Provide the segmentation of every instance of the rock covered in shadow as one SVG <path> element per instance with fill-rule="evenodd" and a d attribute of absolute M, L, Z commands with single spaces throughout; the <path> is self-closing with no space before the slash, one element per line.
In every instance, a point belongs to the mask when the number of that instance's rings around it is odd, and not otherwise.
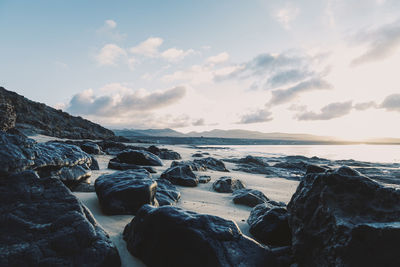
<path fill-rule="evenodd" d="M 303 266 L 400 266 L 400 259 L 398 255 L 400 239 L 400 191 L 392 188 L 384 187 L 348 167 L 341 168 L 323 173 L 307 174 L 300 184 L 288 205 L 289 221 L 293 236 L 292 243 L 294 255 L 298 263 Z"/>
<path fill-rule="evenodd" d="M 156 173 L 156 171 L 153 167 L 147 166 L 140 166 L 135 164 L 123 163 L 117 158 L 113 158 L 109 161 L 108 166 L 109 169 L 120 170 L 131 170 L 144 169 L 151 173 Z"/>
<path fill-rule="evenodd" d="M 127 244 L 128 251 L 140 259 L 148 266 L 156 266 L 160 267 L 167 266 L 256 266 L 279 266 L 274 255 L 268 247 L 263 246 L 243 235 L 235 223 L 216 216 L 195 213 L 190 211 L 186 211 L 176 207 L 168 206 L 157 208 L 145 205 L 138 212 L 133 220 L 125 227 L 123 236 Z"/>
<path fill-rule="evenodd" d="M 179 160 L 181 159 L 181 155 L 179 153 L 168 149 L 162 148 L 161 149 L 153 145 L 149 147 L 146 150 L 156 155 L 160 158 L 166 160 Z"/>
<path fill-rule="evenodd" d="M 196 157 L 201 158 L 205 156 L 201 153 L 195 153 L 191 156 L 194 157 Z"/>
<path fill-rule="evenodd" d="M 193 172 L 191 167 L 187 165 L 176 165 L 178 166 L 168 168 L 168 169 L 161 174 L 160 178 L 168 180 L 173 184 L 178 185 L 184 186 L 193 187 L 197 186 L 199 182 L 197 175 Z"/>
<path fill-rule="evenodd" d="M 127 149 L 118 154 L 117 153 L 117 158 L 123 163 L 134 164 L 138 165 L 151 166 L 163 166 L 161 159 L 157 156 L 147 151 L 142 150 L 144 151 L 137 150 Z"/>
<path fill-rule="evenodd" d="M 91 162 L 92 161 L 90 166 L 88 167 L 92 170 L 100 170 L 100 168 L 97 160 L 92 156 L 91 158 Z"/>
<path fill-rule="evenodd" d="M 174 161 L 171 163 L 171 167 L 174 167 L 179 165 L 184 166 L 190 166 L 190 168 L 194 171 L 207 171 L 207 167 L 203 164 L 198 163 L 191 161 Z"/>
<path fill-rule="evenodd" d="M 249 230 L 252 235 L 260 242 L 268 245 L 277 246 L 287 246 L 291 244 L 291 231 L 288 224 L 288 213 L 284 204 L 273 202 L 266 202 L 268 203 L 259 204 L 253 208 L 247 221 L 250 227 Z"/>
<path fill-rule="evenodd" d="M 40 179 L 32 170 L 0 178 L 0 266 L 120 266 L 120 260 L 117 249 L 111 241 L 108 235 L 95 220 L 88 209 L 57 179 L 51 178 Z"/>
<path fill-rule="evenodd" d="M 157 184 L 151 177 L 150 173 L 143 169 L 139 170 L 133 170 L 121 171 L 101 176 L 95 180 L 95 188 L 98 199 L 103 212 L 106 214 L 135 214 L 139 208 L 145 204 L 157 205 L 157 201 L 155 199 Z"/>
<path fill-rule="evenodd" d="M 92 154 L 99 155 L 103 154 L 103 153 L 99 145 L 93 142 L 91 142 L 87 141 L 80 145 L 81 149 L 87 153 Z"/>
<path fill-rule="evenodd" d="M 236 204 L 247 205 L 245 206 L 253 207 L 259 204 L 266 203 L 270 200 L 261 192 L 261 191 L 253 189 L 238 189 L 240 190 L 235 190 L 232 195 L 233 195 L 233 202 Z"/>
<path fill-rule="evenodd" d="M 198 164 L 206 166 L 208 169 L 218 171 L 225 172 L 229 172 L 228 168 L 227 170 L 223 161 L 210 157 L 206 157 L 208 158 L 195 159 L 193 162 Z"/>
<path fill-rule="evenodd" d="M 233 178 L 228 176 L 223 176 L 214 182 L 212 186 L 215 191 L 222 193 L 231 193 L 237 190 L 245 188 L 245 187 L 242 181 L 238 179 Z"/>
<path fill-rule="evenodd" d="M 156 198 L 159 205 L 159 206 L 172 205 L 176 204 L 180 198 L 181 196 L 180 192 L 178 190 L 172 183 L 165 179 L 158 179 L 156 180 L 157 184 L 157 189 Z"/>
<path fill-rule="evenodd" d="M 198 177 L 199 183 L 207 183 L 211 181 L 211 177 L 207 175 L 202 175 Z"/>

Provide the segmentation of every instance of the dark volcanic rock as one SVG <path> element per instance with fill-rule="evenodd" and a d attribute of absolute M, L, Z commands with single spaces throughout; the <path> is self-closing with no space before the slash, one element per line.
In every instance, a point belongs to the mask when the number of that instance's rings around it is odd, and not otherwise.
<path fill-rule="evenodd" d="M 211 177 L 207 175 L 203 175 L 198 177 L 199 183 L 207 183 L 211 181 Z"/>
<path fill-rule="evenodd" d="M 90 154 L 101 155 L 102 153 L 101 149 L 98 144 L 97 144 L 93 142 L 85 142 L 80 146 L 83 151 Z"/>
<path fill-rule="evenodd" d="M 2 99 L 12 106 L 16 114 L 16 120 L 15 127 L 25 133 L 36 133 L 63 138 L 80 139 L 103 139 L 114 138 L 115 136 L 113 132 L 99 125 L 79 117 L 72 116 L 65 112 L 49 107 L 44 104 L 31 101 L 20 95 L 0 87 L 0 98 L 4 98 Z"/>
<path fill-rule="evenodd" d="M 278 266 L 274 255 L 269 248 L 265 247 L 243 235 L 235 223 L 216 216 L 201 214 L 183 210 L 177 207 L 167 206 L 155 208 L 145 204 L 138 212 L 133 220 L 125 228 L 123 236 L 127 244 L 128 250 L 135 256 L 139 258 L 148 266 L 156 266 L 160 267 L 167 266 L 245 266 Z"/>
<path fill-rule="evenodd" d="M 92 163 L 91 157 L 76 146 L 57 142 L 37 143 L 31 139 L 18 135 L 8 134 L 0 131 L 0 175 L 6 175 L 11 173 L 15 173 L 29 169 L 37 171 L 41 178 L 53 176 L 57 177 L 68 185 L 80 182 L 92 174 L 89 167 Z"/>
<path fill-rule="evenodd" d="M 198 185 L 199 181 L 196 174 L 192 171 L 191 167 L 186 165 L 179 165 L 177 166 L 168 168 L 168 169 L 161 174 L 160 178 L 169 180 L 172 184 L 180 185 L 183 186 L 194 187 Z"/>
<path fill-rule="evenodd" d="M 207 169 L 208 168 L 204 165 L 199 163 L 196 163 L 192 161 L 174 161 L 171 163 L 171 167 L 174 167 L 179 165 L 182 166 L 186 166 L 184 165 L 190 166 L 193 171 L 206 171 Z"/>
<path fill-rule="evenodd" d="M 218 171 L 224 172 L 228 172 L 230 171 L 226 169 L 225 165 L 222 161 L 211 157 L 207 157 L 207 158 L 196 159 L 192 162 L 202 165 L 206 166 L 208 169 Z"/>
<path fill-rule="evenodd" d="M 88 167 L 92 170 L 99 170 L 100 168 L 97 160 L 92 156 L 91 159 L 92 162 L 90 166 Z"/>
<path fill-rule="evenodd" d="M 121 171 L 101 176 L 95 180 L 95 189 L 103 212 L 107 214 L 135 214 L 139 208 L 145 204 L 157 205 L 155 199 L 157 184 L 151 177 L 150 173 L 143 169 L 139 170 L 135 170 Z"/>
<path fill-rule="evenodd" d="M 181 155 L 178 153 L 174 151 L 167 149 L 163 148 L 161 149 L 153 145 L 149 147 L 146 150 L 156 155 L 160 158 L 166 160 L 179 160 L 181 159 Z"/>
<path fill-rule="evenodd" d="M 256 205 L 268 202 L 269 200 L 261 191 L 253 189 L 241 189 L 233 192 L 233 202 L 236 204 L 240 204 L 252 207 L 256 206 Z"/>
<path fill-rule="evenodd" d="M 265 203 L 257 205 L 253 208 L 247 221 L 250 226 L 249 232 L 260 242 L 266 244 L 276 246 L 286 246 L 291 244 L 291 231 L 288 224 L 288 214 L 286 208 L 283 206 L 276 205 L 269 203 Z"/>
<path fill-rule="evenodd" d="M 0 98 L 0 131 L 7 131 L 15 127 L 16 119 L 16 114 L 14 109 L 12 105 L 6 102 Z"/>
<path fill-rule="evenodd" d="M 0 177 L 0 266 L 120 266 L 120 259 L 116 248 L 105 231 L 98 225 L 88 209 L 57 179 L 49 178 L 39 179 L 32 170 L 7 177 Z"/>
<path fill-rule="evenodd" d="M 326 168 L 316 165 L 311 165 L 313 164 L 309 165 L 308 166 L 306 170 L 306 174 L 315 173 L 323 173 L 329 169 L 327 168 Z"/>
<path fill-rule="evenodd" d="M 224 177 L 221 177 L 212 184 L 214 190 L 221 193 L 231 193 L 237 190 L 245 188 L 245 187 L 241 180 L 226 176 L 222 176 Z"/>
<path fill-rule="evenodd" d="M 193 157 L 203 157 L 205 156 L 201 153 L 196 153 L 191 156 Z"/>
<path fill-rule="evenodd" d="M 294 255 L 298 263 L 303 266 L 400 266 L 400 259 L 398 255 L 400 239 L 400 190 L 384 187 L 353 170 L 347 167 L 343 167 L 336 170 L 318 174 L 308 174 L 301 182 L 288 205 L 289 217 L 289 224 L 292 230 L 293 237 L 292 242 Z"/>
<path fill-rule="evenodd" d="M 147 166 L 140 166 L 135 164 L 123 163 L 117 158 L 114 158 L 109 161 L 108 166 L 109 169 L 122 170 L 131 170 L 144 169 L 151 173 L 156 173 L 156 172 L 153 167 Z"/>
<path fill-rule="evenodd" d="M 151 166 L 162 166 L 163 164 L 160 158 L 153 154 L 147 151 L 144 151 L 134 150 L 129 149 L 117 154 L 117 158 L 123 163 L 134 164 L 138 165 Z"/>
<path fill-rule="evenodd" d="M 157 189 L 156 198 L 159 204 L 159 206 L 172 205 L 176 203 L 177 203 L 181 196 L 180 192 L 178 190 L 172 183 L 165 179 L 158 179 L 156 180 L 157 184 Z"/>

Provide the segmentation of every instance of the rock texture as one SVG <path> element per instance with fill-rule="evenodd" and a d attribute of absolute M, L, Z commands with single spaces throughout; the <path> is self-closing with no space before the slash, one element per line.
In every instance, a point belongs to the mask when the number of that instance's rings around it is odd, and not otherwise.
<path fill-rule="evenodd" d="M 76 146 L 57 142 L 37 143 L 31 139 L 25 137 L 21 135 L 8 134 L 0 131 L 0 175 L 6 175 L 23 171 L 28 169 L 37 171 L 40 177 L 56 177 L 63 181 L 66 185 L 74 185 L 86 179 L 91 173 L 90 167 L 92 164 L 92 158 L 86 153 Z"/>
<path fill-rule="evenodd" d="M 274 246 L 287 246 L 291 244 L 291 231 L 288 224 L 288 213 L 285 206 L 277 203 L 270 203 L 266 203 L 260 204 L 253 208 L 247 221 L 250 227 L 249 230 L 252 235 L 260 242 L 266 244 Z"/>
<path fill-rule="evenodd" d="M 400 259 L 398 255 L 400 239 L 400 190 L 384 187 L 362 175 L 358 172 L 347 167 L 341 168 L 323 173 L 312 173 L 305 176 L 288 205 L 289 217 L 289 224 L 292 230 L 293 237 L 292 242 L 294 255 L 301 266 L 400 266 Z"/>
<path fill-rule="evenodd" d="M 16 119 L 16 114 L 13 106 L 5 100 L 0 97 L 0 130 L 2 131 L 6 131 L 15 127 Z"/>
<path fill-rule="evenodd" d="M 229 172 L 228 168 L 227 170 L 223 161 L 210 157 L 206 157 L 208 158 L 195 159 L 193 162 L 198 164 L 206 166 L 208 169 L 218 171 L 225 172 Z"/>
<path fill-rule="evenodd" d="M 187 165 L 176 165 L 178 166 L 168 168 L 168 169 L 161 174 L 160 178 L 168 180 L 173 184 L 184 186 L 193 187 L 197 186 L 199 182 L 197 175 L 193 172 L 191 167 Z"/>
<path fill-rule="evenodd" d="M 107 234 L 97 223 L 89 211 L 59 180 L 51 178 L 40 179 L 34 172 L 28 171 L 7 177 L 0 176 L 0 266 L 120 266 L 120 260 L 117 249 L 112 243 Z"/>
<path fill-rule="evenodd" d="M 245 187 L 241 180 L 237 179 L 227 176 L 223 176 L 214 182 L 212 186 L 215 191 L 222 193 L 231 193 L 237 190 L 245 188 Z"/>
<path fill-rule="evenodd" d="M 149 147 L 146 150 L 156 155 L 160 158 L 166 160 L 179 160 L 181 159 L 181 155 L 179 153 L 168 149 L 162 148 L 161 149 L 153 145 Z"/>
<path fill-rule="evenodd" d="M 163 163 L 160 158 L 153 154 L 147 151 L 127 149 L 117 155 L 117 159 L 118 158 L 120 162 L 124 163 L 140 165 L 147 166 L 163 166 Z"/>
<path fill-rule="evenodd" d="M 152 173 L 156 173 L 156 170 L 153 168 L 149 166 L 140 166 L 135 164 L 123 163 L 117 158 L 114 158 L 109 161 L 108 166 L 109 169 L 120 170 L 130 170 L 145 169 L 149 172 Z"/>
<path fill-rule="evenodd" d="M 253 189 L 241 189 L 233 192 L 233 202 L 236 204 L 247 205 L 245 206 L 253 207 L 259 204 L 266 203 L 270 200 L 261 192 L 261 191 Z"/>
<path fill-rule="evenodd" d="M 43 104 L 32 101 L 14 92 L 9 91 L 2 87 L 0 87 L 0 98 L 4 99 L 14 109 L 16 116 L 15 127 L 25 133 L 36 133 L 63 138 L 78 139 L 101 139 L 116 138 L 113 132 L 99 125 L 79 117 L 72 116 L 65 112 L 50 107 Z"/>
<path fill-rule="evenodd" d="M 204 164 L 198 163 L 191 161 L 174 161 L 171 163 L 171 167 L 174 167 L 179 165 L 184 166 L 188 166 L 194 171 L 207 171 L 207 167 Z"/>
<path fill-rule="evenodd" d="M 150 173 L 143 169 L 141 170 L 132 170 L 116 172 L 111 174 L 103 175 L 96 179 L 95 184 L 95 188 L 102 211 L 107 214 L 135 214 L 139 208 L 145 204 L 157 205 L 157 201 L 155 199 L 157 184 L 151 177 Z"/>
<path fill-rule="evenodd" d="M 135 256 L 139 258 L 148 266 L 156 266 L 160 267 L 167 266 L 269 266 L 279 266 L 274 255 L 269 248 L 265 247 L 243 235 L 235 223 L 216 216 L 195 213 L 175 207 L 167 206 L 155 208 L 145 204 L 138 212 L 132 222 L 127 225 L 123 234 L 128 250 Z"/>
<path fill-rule="evenodd" d="M 157 189 L 156 198 L 159 205 L 159 206 L 172 205 L 176 204 L 179 200 L 181 196 L 180 192 L 178 190 L 172 183 L 165 179 L 158 179 L 156 180 L 157 184 Z"/>

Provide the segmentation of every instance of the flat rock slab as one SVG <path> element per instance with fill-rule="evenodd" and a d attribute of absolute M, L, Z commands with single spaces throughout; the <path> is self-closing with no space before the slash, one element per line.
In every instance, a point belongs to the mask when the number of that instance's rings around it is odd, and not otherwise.
<path fill-rule="evenodd" d="M 117 158 L 123 163 L 134 164 L 138 165 L 151 166 L 163 166 L 161 159 L 157 156 L 147 151 L 141 150 L 133 150 L 129 149 L 117 154 Z"/>
<path fill-rule="evenodd" d="M 297 262 L 302 266 L 400 266 L 399 248 L 400 240 L 400 191 L 392 188 L 385 187 L 362 175 L 358 172 L 348 167 L 342 167 L 334 170 L 329 170 L 324 173 L 310 173 L 304 177 L 288 205 L 289 219 L 289 224 L 292 230 L 292 248 Z"/>
<path fill-rule="evenodd" d="M 129 251 L 144 262 L 148 266 L 203 266 L 279 266 L 274 255 L 270 249 L 243 235 L 235 223 L 216 216 L 200 214 L 171 206 L 156 208 L 146 204 L 138 212 L 133 220 L 125 228 L 123 235 Z"/>
<path fill-rule="evenodd" d="M 227 176 L 223 176 L 214 182 L 212 186 L 215 191 L 221 193 L 231 193 L 237 190 L 245 188 L 245 186 L 242 182 L 241 180 L 237 179 Z"/>
<path fill-rule="evenodd" d="M 107 214 L 135 214 L 138 209 L 145 204 L 158 205 L 155 199 L 157 184 L 151 177 L 151 174 L 142 168 L 141 170 L 133 170 L 121 171 L 101 176 L 95 180 L 95 189 L 102 211 Z"/>
<path fill-rule="evenodd" d="M 191 167 L 187 165 L 176 165 L 178 166 L 168 168 L 168 169 L 161 174 L 160 178 L 169 180 L 172 184 L 184 186 L 193 187 L 197 186 L 199 182 L 197 175 L 193 172 Z"/>
<path fill-rule="evenodd" d="M 60 180 L 52 178 L 46 178 L 40 179 L 32 170 L 23 173 L 15 174 L 8 177 L 0 177 L 0 266 L 120 266 L 120 259 L 116 248 L 105 231 L 97 223 L 89 211 L 65 186 Z"/>

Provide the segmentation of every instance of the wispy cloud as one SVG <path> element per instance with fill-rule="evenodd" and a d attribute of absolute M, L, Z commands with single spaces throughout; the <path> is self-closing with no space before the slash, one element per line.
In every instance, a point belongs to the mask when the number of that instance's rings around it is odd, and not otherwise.
<path fill-rule="evenodd" d="M 297 7 L 290 3 L 286 3 L 284 7 L 277 10 L 274 15 L 275 19 L 287 30 L 291 30 L 292 23 L 297 17 L 300 13 L 300 8 Z"/>
<path fill-rule="evenodd" d="M 303 121 L 318 120 L 329 120 L 340 117 L 344 116 L 350 113 L 353 107 L 352 105 L 352 101 L 349 101 L 345 102 L 337 102 L 329 104 L 325 106 L 318 112 L 308 111 L 298 114 L 295 116 L 297 120 Z"/>
<path fill-rule="evenodd" d="M 223 52 L 214 56 L 208 57 L 206 60 L 207 63 L 215 64 L 219 64 L 228 61 L 230 56 L 227 52 Z"/>
<path fill-rule="evenodd" d="M 127 35 L 125 34 L 121 34 L 121 33 L 117 31 L 117 22 L 111 19 L 107 19 L 109 20 L 105 20 L 103 26 L 96 31 L 98 35 L 104 36 L 114 41 L 120 41 L 125 39 Z"/>
<path fill-rule="evenodd" d="M 238 123 L 241 124 L 261 123 L 266 122 L 273 120 L 272 113 L 269 111 L 265 109 L 260 109 L 255 112 L 243 115 Z"/>
<path fill-rule="evenodd" d="M 116 65 L 118 61 L 122 58 L 127 55 L 126 51 L 122 48 L 115 44 L 106 44 L 106 45 L 102 47 L 99 53 L 95 58 L 99 65 Z"/>
<path fill-rule="evenodd" d="M 388 111 L 395 111 L 400 112 L 400 94 L 392 94 L 388 96 L 384 99 L 384 100 L 379 107 L 382 108 L 386 109 Z"/>
<path fill-rule="evenodd" d="M 142 55 L 148 57 L 154 57 L 158 55 L 159 53 L 158 48 L 162 45 L 164 41 L 162 38 L 156 37 L 151 37 L 146 40 L 133 47 L 130 48 L 129 51 L 134 54 Z"/>
<path fill-rule="evenodd" d="M 173 62 L 181 60 L 187 56 L 196 52 L 192 49 L 184 50 L 175 48 L 171 48 L 166 50 L 161 53 L 161 57 L 169 61 Z"/>

